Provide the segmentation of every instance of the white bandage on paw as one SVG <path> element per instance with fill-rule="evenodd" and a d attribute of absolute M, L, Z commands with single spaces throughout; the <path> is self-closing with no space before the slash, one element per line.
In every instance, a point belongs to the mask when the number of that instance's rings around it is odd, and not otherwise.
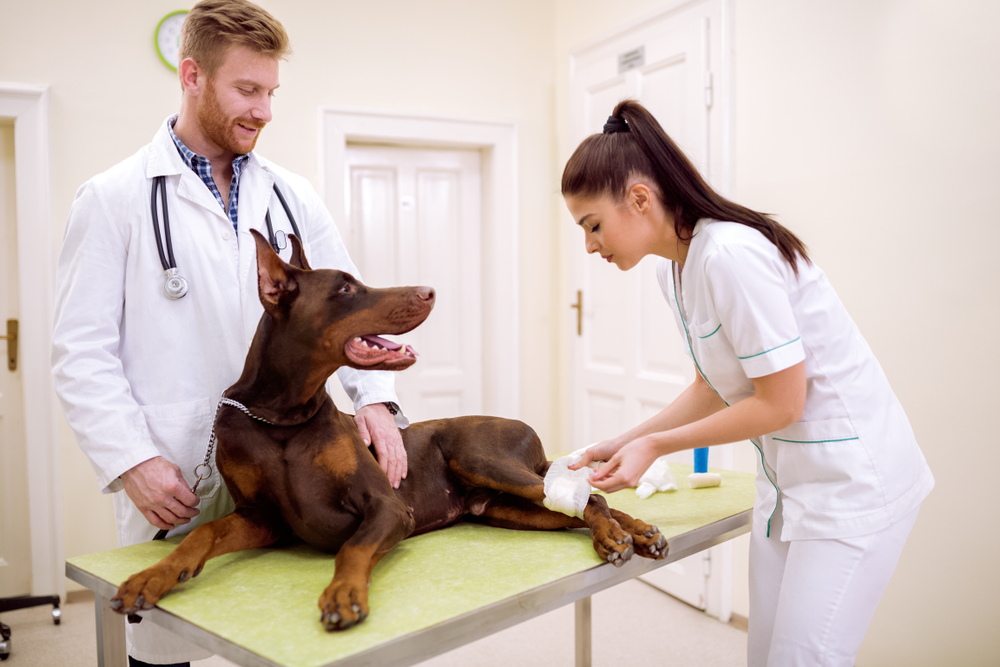
<path fill-rule="evenodd" d="M 576 462 L 582 457 L 582 449 L 567 456 L 560 457 L 553 461 L 544 479 L 544 490 L 545 496 L 543 503 L 547 509 L 583 519 L 583 513 L 592 491 L 589 478 L 597 464 L 577 470 L 571 470 L 567 467 Z"/>
<path fill-rule="evenodd" d="M 722 479 L 721 475 L 717 473 L 704 472 L 706 473 L 691 473 L 688 477 L 690 488 L 700 488 L 713 487 L 721 485 Z"/>
<path fill-rule="evenodd" d="M 670 471 L 668 462 L 665 456 L 657 458 L 649 468 L 640 478 L 640 482 L 636 489 L 636 495 L 642 499 L 646 499 L 656 492 L 676 491 L 677 488 L 675 480 Z"/>

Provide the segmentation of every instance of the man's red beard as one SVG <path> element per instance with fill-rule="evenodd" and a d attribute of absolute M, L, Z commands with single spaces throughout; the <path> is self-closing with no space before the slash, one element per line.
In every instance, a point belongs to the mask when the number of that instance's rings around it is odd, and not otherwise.
<path fill-rule="evenodd" d="M 237 121 L 226 116 L 218 100 L 213 79 L 209 79 L 203 98 L 198 106 L 197 117 L 203 131 L 208 139 L 218 147 L 236 154 L 246 154 L 253 150 L 265 124 L 250 120 Z M 245 127 L 258 130 L 253 137 L 240 142 L 236 136 L 236 124 L 241 124 Z"/>

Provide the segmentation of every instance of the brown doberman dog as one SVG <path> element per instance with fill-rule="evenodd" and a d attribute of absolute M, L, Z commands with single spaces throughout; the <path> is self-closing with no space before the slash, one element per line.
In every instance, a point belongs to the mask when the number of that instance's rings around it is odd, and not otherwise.
<path fill-rule="evenodd" d="M 334 578 L 318 600 L 326 630 L 345 629 L 363 620 L 369 613 L 367 594 L 371 572 L 380 559 L 402 539 L 468 519 L 512 529 L 541 530 L 589 527 L 596 553 L 618 566 L 635 554 L 657 560 L 667 555 L 667 541 L 656 528 L 609 507 L 603 496 L 591 494 L 582 520 L 543 508 L 543 478 L 550 465 L 535 431 L 522 422 L 481 415 L 419 422 L 401 431 L 409 463 L 408 474 L 395 491 L 357 430 L 352 417 L 339 411 L 324 388 L 327 378 L 341 366 L 373 370 L 402 370 L 416 362 L 411 348 L 381 339 L 378 334 L 403 334 L 423 323 L 434 305 L 434 290 L 424 287 L 369 289 L 344 271 L 311 269 L 294 235 L 291 265 L 281 261 L 261 235 L 256 234 L 259 294 L 265 309 L 240 378 L 224 395 L 248 408 L 250 415 L 232 407 L 221 407 L 216 417 L 217 467 L 237 505 L 233 513 L 194 529 L 168 557 L 124 582 L 110 605 L 125 615 L 151 608 L 172 586 L 198 575 L 208 559 L 230 552 L 285 543 L 297 538 L 321 550 L 336 553 Z"/>

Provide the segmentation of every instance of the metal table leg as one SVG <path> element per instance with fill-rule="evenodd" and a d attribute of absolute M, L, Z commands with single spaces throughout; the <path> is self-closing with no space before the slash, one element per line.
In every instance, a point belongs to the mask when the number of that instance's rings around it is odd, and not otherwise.
<path fill-rule="evenodd" d="M 95 611 L 97 646 L 98 667 L 127 667 L 128 662 L 125 637 L 125 618 L 120 614 L 112 610 L 110 606 L 110 600 L 95 593 Z"/>
<path fill-rule="evenodd" d="M 591 596 L 575 601 L 575 643 L 576 667 L 591 667 L 592 659 L 591 651 L 592 647 L 591 634 Z"/>

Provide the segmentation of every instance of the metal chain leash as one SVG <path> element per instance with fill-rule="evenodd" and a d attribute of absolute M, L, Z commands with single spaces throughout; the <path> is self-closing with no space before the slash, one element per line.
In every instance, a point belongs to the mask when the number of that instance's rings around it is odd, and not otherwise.
<path fill-rule="evenodd" d="M 222 397 L 218 405 L 213 423 L 213 426 L 204 462 L 195 467 L 194 472 L 197 478 L 191 492 L 196 492 L 201 480 L 206 479 L 212 475 L 213 469 L 209 463 L 217 441 L 214 424 L 218 417 L 219 412 L 224 405 L 236 408 L 248 416 L 254 419 L 273 426 L 272 423 L 251 413 L 244 405 L 232 399 L 226 397 Z M 207 472 L 203 473 L 198 472 L 204 468 Z"/>
<path fill-rule="evenodd" d="M 209 462 L 212 456 L 217 440 L 215 429 L 215 422 L 223 405 L 227 405 L 238 409 L 251 418 L 273 426 L 272 423 L 251 413 L 243 404 L 223 396 L 220 400 L 216 411 L 211 434 L 205 458 L 202 464 L 195 467 L 194 473 L 197 477 L 191 491 L 196 493 L 201 481 L 210 477 L 213 473 L 213 469 Z M 163 540 L 169 531 L 162 529 L 155 534 L 154 540 Z M 140 621 L 134 620 L 130 615 L 129 622 L 134 623 Z M 141 620 L 137 615 L 135 618 Z M 200 472 L 203 468 L 205 472 Z"/>

